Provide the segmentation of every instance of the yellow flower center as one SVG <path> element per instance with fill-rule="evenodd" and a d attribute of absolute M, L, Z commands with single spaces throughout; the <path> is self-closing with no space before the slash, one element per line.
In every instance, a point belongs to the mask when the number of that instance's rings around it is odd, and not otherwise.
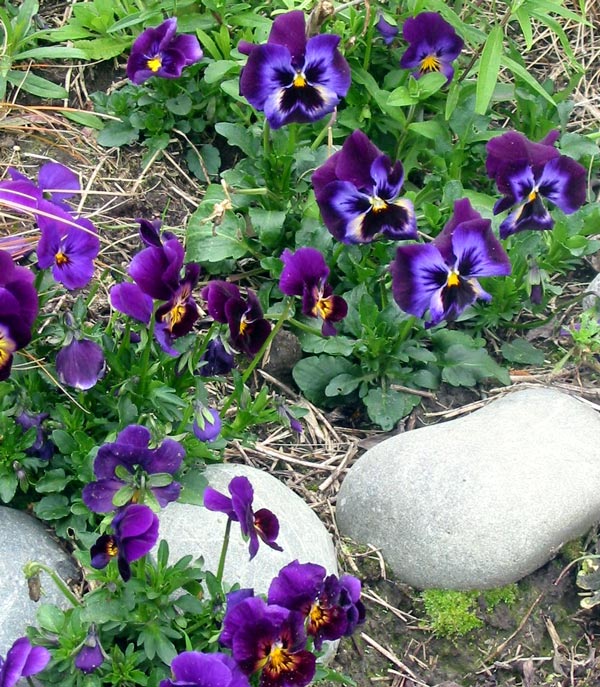
<path fill-rule="evenodd" d="M 240 321 L 239 330 L 240 335 L 243 336 L 246 334 L 249 327 L 249 323 L 245 318 L 243 315 Z"/>
<path fill-rule="evenodd" d="M 278 674 L 282 672 L 289 672 L 294 670 L 295 666 L 294 658 L 281 646 L 278 644 L 274 644 L 271 648 L 268 661 L 269 665 L 269 672 Z"/>
<path fill-rule="evenodd" d="M 160 56 L 158 55 L 154 57 L 147 60 L 147 65 L 150 70 L 155 73 L 160 69 L 162 65 L 162 61 Z"/>
<path fill-rule="evenodd" d="M 15 350 L 15 346 L 14 342 L 10 340 L 7 336 L 0 332 L 0 368 L 4 367 L 7 364 Z"/>
<path fill-rule="evenodd" d="M 118 547 L 114 538 L 111 537 L 107 543 L 106 546 L 106 554 L 112 558 L 118 555 Z"/>
<path fill-rule="evenodd" d="M 60 251 L 56 253 L 55 257 L 55 261 L 58 266 L 62 266 L 69 263 L 69 259 L 68 256 L 61 251 Z"/>
<path fill-rule="evenodd" d="M 303 73 L 297 72 L 293 80 L 292 85 L 297 88 L 301 88 L 306 87 L 307 83 L 306 79 Z"/>
<path fill-rule="evenodd" d="M 534 188 L 529 194 L 527 200 L 527 202 L 534 202 L 537 197 L 537 192 Z"/>
<path fill-rule="evenodd" d="M 387 202 L 382 199 L 376 196 L 370 198 L 370 203 L 372 207 L 373 213 L 377 213 L 381 212 L 387 208 Z"/>
<path fill-rule="evenodd" d="M 325 298 L 320 297 L 317 301 L 315 305 L 313 310 L 313 314 L 320 317 L 324 320 L 329 318 L 333 311 L 333 300 L 331 297 Z"/>
<path fill-rule="evenodd" d="M 427 55 L 421 62 L 420 71 L 422 73 L 440 71 L 441 63 L 438 57 L 434 54 Z"/>
<path fill-rule="evenodd" d="M 447 286 L 450 287 L 454 287 L 459 286 L 460 282 L 459 273 L 456 271 L 452 271 L 449 275 L 447 279 Z"/>

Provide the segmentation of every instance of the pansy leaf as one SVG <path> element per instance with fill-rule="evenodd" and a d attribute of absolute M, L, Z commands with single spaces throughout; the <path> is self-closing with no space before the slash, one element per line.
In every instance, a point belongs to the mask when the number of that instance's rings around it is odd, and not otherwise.
<path fill-rule="evenodd" d="M 521 338 L 517 338 L 510 342 L 504 342 L 501 347 L 501 351 L 504 358 L 510 362 L 522 364 L 538 365 L 542 365 L 544 361 L 544 353 L 526 340 Z"/>
<path fill-rule="evenodd" d="M 489 378 L 494 378 L 504 384 L 510 384 L 510 377 L 507 371 L 492 359 L 484 348 L 476 349 L 457 344 L 453 344 L 444 354 L 442 361 L 443 368 L 442 375 L 443 380 L 453 386 L 473 386 L 479 382 Z"/>
<path fill-rule="evenodd" d="M 53 605 L 47 604 L 43 604 L 36 613 L 36 618 L 40 627 L 56 635 L 60 634 L 63 628 L 65 621 L 65 613 Z"/>
<path fill-rule="evenodd" d="M 188 94 L 179 94 L 178 96 L 168 99 L 165 103 L 166 108 L 175 115 L 182 116 L 188 115 L 192 108 L 192 100 Z"/>
<path fill-rule="evenodd" d="M 255 137 L 249 134 L 248 128 L 240 124 L 236 124 L 224 122 L 215 123 L 215 130 L 226 139 L 229 145 L 239 147 L 249 158 L 254 159 L 258 156 L 259 150 L 259 142 Z"/>
<path fill-rule="evenodd" d="M 260 208 L 249 208 L 249 216 L 254 230 L 266 248 L 273 248 L 280 244 L 284 231 L 283 227 L 287 214 L 283 211 L 277 211 L 267 210 Z"/>
<path fill-rule="evenodd" d="M 414 395 L 390 389 L 375 388 L 370 390 L 363 399 L 370 419 L 381 427 L 385 431 L 390 431 L 397 423 L 397 422 L 410 413 L 420 400 L 419 396 Z"/>
<path fill-rule="evenodd" d="M 34 507 L 35 514 L 42 520 L 57 520 L 68 515 L 70 511 L 68 498 L 60 494 L 49 494 L 41 499 Z"/>
<path fill-rule="evenodd" d="M 38 481 L 35 488 L 38 493 L 62 492 L 67 484 L 73 479 L 70 477 L 66 477 L 65 472 L 62 468 L 57 468 L 59 469 L 47 470 Z"/>
<path fill-rule="evenodd" d="M 346 373 L 341 373 L 343 374 L 336 375 L 328 384 L 325 389 L 325 395 L 329 397 L 344 396 L 353 392 L 360 384 L 362 380 L 360 376 L 356 376 Z"/>
<path fill-rule="evenodd" d="M 113 505 L 118 508 L 123 506 L 131 501 L 135 493 L 135 491 L 132 487 L 128 486 L 124 486 L 115 493 L 112 500 Z"/>
<path fill-rule="evenodd" d="M 156 473 L 148 476 L 147 483 L 148 487 L 162 487 L 170 485 L 173 481 L 173 476 L 168 473 Z"/>
<path fill-rule="evenodd" d="M 2 474 L 0 477 L 0 499 L 4 503 L 9 503 L 15 495 L 18 484 L 18 479 L 14 470 L 10 469 Z"/>
<path fill-rule="evenodd" d="M 504 33 L 502 26 L 498 25 L 492 29 L 487 38 L 481 56 L 478 73 L 476 95 L 475 113 L 482 115 L 485 114 L 494 91 L 497 81 L 502 52 Z"/>
<path fill-rule="evenodd" d="M 317 404 L 324 403 L 328 397 L 325 391 L 332 379 L 339 375 L 346 374 L 358 379 L 361 369 L 344 358 L 322 355 L 308 357 L 301 360 L 295 365 L 292 373 L 295 381 L 309 401 Z"/>

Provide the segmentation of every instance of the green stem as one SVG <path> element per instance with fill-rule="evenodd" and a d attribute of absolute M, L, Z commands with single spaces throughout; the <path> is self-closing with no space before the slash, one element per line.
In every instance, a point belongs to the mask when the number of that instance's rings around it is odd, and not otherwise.
<path fill-rule="evenodd" d="M 414 119 L 417 105 L 412 103 L 409 108 L 404 125 L 403 131 L 399 139 L 397 144 L 395 156 L 394 160 L 399 160 L 401 156 L 402 149 L 408 135 L 409 130 L 408 128 Z"/>
<path fill-rule="evenodd" d="M 146 395 L 148 386 L 148 381 L 147 374 L 149 366 L 151 349 L 153 344 L 155 324 L 155 316 L 153 311 L 148 330 L 148 339 L 145 347 L 142 353 L 140 368 L 139 394 L 143 399 Z"/>
<path fill-rule="evenodd" d="M 289 318 L 289 323 L 298 329 L 307 333 L 322 337 L 321 330 L 310 326 L 294 318 Z"/>
<path fill-rule="evenodd" d="M 371 21 L 367 32 L 365 50 L 363 62 L 363 69 L 367 72 L 369 68 L 372 44 L 375 25 L 373 21 Z"/>
<path fill-rule="evenodd" d="M 216 577 L 220 584 L 222 584 L 225 562 L 229 543 L 231 527 L 232 520 L 229 517 L 227 520 L 225 532 L 221 551 L 217 570 Z"/>
<path fill-rule="evenodd" d="M 272 148 L 270 136 L 270 126 L 266 118 L 264 122 L 263 133 L 263 155 L 265 162 L 269 160 L 272 152 Z"/>
<path fill-rule="evenodd" d="M 80 606 L 81 602 L 69 588 L 68 586 L 55 570 L 44 564 L 37 562 L 29 562 L 24 568 L 24 572 L 27 579 L 39 574 L 40 571 L 46 572 L 51 578 L 55 584 L 64 595 L 71 603 L 75 607 Z"/>

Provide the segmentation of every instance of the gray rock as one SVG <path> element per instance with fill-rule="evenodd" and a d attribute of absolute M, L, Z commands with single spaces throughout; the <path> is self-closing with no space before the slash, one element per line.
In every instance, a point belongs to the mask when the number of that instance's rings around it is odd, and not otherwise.
<path fill-rule="evenodd" d="M 5 657 L 7 651 L 16 639 L 25 635 L 27 626 L 36 624 L 36 614 L 40 603 L 51 603 L 67 609 L 70 605 L 47 574 L 41 572 L 42 594 L 39 604 L 30 599 L 27 581 L 23 573 L 23 567 L 28 563 L 34 561 L 42 563 L 56 570 L 65 581 L 77 577 L 77 570 L 71 559 L 45 529 L 41 523 L 27 513 L 6 507 L 0 507 L 0 585 L 0 655 Z"/>
<path fill-rule="evenodd" d="M 257 556 L 249 562 L 248 544 L 242 541 L 238 522 L 232 525 L 229 547 L 224 572 L 224 581 L 229 584 L 237 582 L 243 587 L 253 587 L 256 593 L 266 593 L 271 581 L 283 566 L 296 559 L 302 562 L 313 562 L 324 566 L 328 572 L 337 574 L 337 561 L 331 537 L 317 516 L 305 502 L 280 481 L 266 472 L 246 466 L 230 464 L 208 466 L 205 473 L 211 487 L 229 496 L 227 486 L 234 476 L 247 476 L 254 488 L 253 509 L 268 508 L 279 518 L 280 532 L 277 542 L 284 548 L 282 552 L 273 550 L 261 542 Z M 160 514 L 160 537 L 168 541 L 171 563 L 186 555 L 204 558 L 206 569 L 216 572 L 227 518 L 224 514 L 209 511 L 203 507 L 188 504 L 172 503 Z"/>
<path fill-rule="evenodd" d="M 570 396 L 548 388 L 514 391 L 466 417 L 392 437 L 365 453 L 346 475 L 337 499 L 337 519 L 340 532 L 360 543 L 376 546 L 400 579 L 418 588 L 485 589 L 512 583 L 549 561 L 564 543 L 586 532 L 600 517 L 600 419 L 597 412 Z"/>
<path fill-rule="evenodd" d="M 600 274 L 597 274 L 595 278 L 591 282 L 585 290 L 589 295 L 585 296 L 582 302 L 583 309 L 586 310 L 590 309 L 597 305 L 600 298 Z"/>

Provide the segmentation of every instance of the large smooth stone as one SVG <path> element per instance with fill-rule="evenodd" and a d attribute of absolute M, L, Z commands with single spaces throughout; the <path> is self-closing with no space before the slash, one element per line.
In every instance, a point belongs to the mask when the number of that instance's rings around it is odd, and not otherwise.
<path fill-rule="evenodd" d="M 280 531 L 277 543 L 284 548 L 282 552 L 273 550 L 261 541 L 256 557 L 249 562 L 248 544 L 242 540 L 239 523 L 234 522 L 231 529 L 230 541 L 224 571 L 224 581 L 230 585 L 237 582 L 243 587 L 251 587 L 258 593 L 266 593 L 271 581 L 283 566 L 294 560 L 317 563 L 325 567 L 329 573 L 337 573 L 337 563 L 335 551 L 330 535 L 318 517 L 305 502 L 280 481 L 266 472 L 246 466 L 231 464 L 207 466 L 205 474 L 211 486 L 225 495 L 230 496 L 227 486 L 234 476 L 247 476 L 254 489 L 253 509 L 268 508 L 279 518 Z M 175 502 L 170 504 L 160 515 L 160 537 L 168 541 L 170 552 L 170 561 L 174 562 L 186 555 L 203 556 L 206 570 L 216 572 L 227 518 L 224 514 L 209 511 L 203 507 Z"/>
<path fill-rule="evenodd" d="M 37 603 L 29 598 L 28 584 L 23 573 L 23 566 L 32 561 L 42 563 L 55 570 L 65 581 L 77 577 L 77 570 L 72 560 L 45 529 L 41 522 L 24 512 L 7 507 L 0 507 L 0 598 L 0 654 L 3 658 L 16 639 L 25 635 L 27 626 L 36 624 L 36 613 L 41 603 L 50 603 L 66 608 L 71 606 L 46 573 L 41 572 L 42 593 L 41 600 Z"/>
<path fill-rule="evenodd" d="M 359 542 L 380 548 L 386 561 L 400 579 L 418 588 L 485 589 L 514 582 L 549 561 L 564 543 L 586 532 L 600 517 L 600 419 L 596 411 L 570 396 L 548 388 L 515 391 L 464 417 L 392 437 L 365 453 L 348 472 L 337 498 L 337 521 L 341 533 Z"/>

